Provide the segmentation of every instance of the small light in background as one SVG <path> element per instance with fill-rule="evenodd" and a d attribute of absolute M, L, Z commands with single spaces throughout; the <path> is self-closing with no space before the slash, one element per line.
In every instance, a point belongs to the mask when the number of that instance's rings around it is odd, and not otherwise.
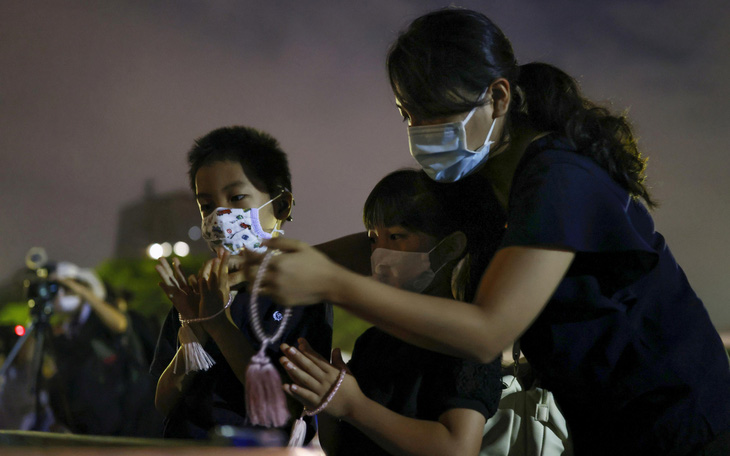
<path fill-rule="evenodd" d="M 199 226 L 194 226 L 189 229 L 188 234 L 189 238 L 194 241 L 196 241 L 200 239 L 202 234 Z"/>
<path fill-rule="evenodd" d="M 14 329 L 16 335 L 20 337 L 22 337 L 25 333 L 26 330 L 24 326 L 20 325 L 16 325 Z"/>
<path fill-rule="evenodd" d="M 163 254 L 163 246 L 157 243 L 154 243 L 149 246 L 147 250 L 147 253 L 149 257 L 156 260 L 160 258 Z"/>
<path fill-rule="evenodd" d="M 182 241 L 179 241 L 174 244 L 173 250 L 175 254 L 176 255 L 180 257 L 184 257 L 188 255 L 190 251 L 190 248 L 188 244 Z"/>
<path fill-rule="evenodd" d="M 167 257 L 171 255 L 173 250 L 172 246 L 169 242 L 165 242 L 161 244 L 162 250 L 162 256 Z"/>

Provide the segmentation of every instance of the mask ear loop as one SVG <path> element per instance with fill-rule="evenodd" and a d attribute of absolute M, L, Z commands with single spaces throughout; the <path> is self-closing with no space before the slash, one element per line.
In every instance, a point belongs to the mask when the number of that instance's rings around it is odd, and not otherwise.
<path fill-rule="evenodd" d="M 277 232 L 284 220 L 290 222 L 294 220 L 291 215 L 294 204 L 295 206 L 295 201 L 292 192 L 286 188 L 282 188 L 281 192 L 275 199 L 287 194 L 291 195 L 291 199 L 289 204 L 287 204 L 288 212 L 287 216 L 282 219 L 277 218 L 277 227 L 276 225 Z M 280 232 L 283 234 L 283 231 Z"/>
<path fill-rule="evenodd" d="M 463 124 L 465 126 L 473 115 L 477 108 L 479 108 L 490 103 L 484 103 L 483 105 L 479 105 L 472 108 L 472 109 L 466 117 L 461 121 Z M 478 96 L 477 102 L 481 101 L 486 95 L 489 89 L 490 88 L 488 88 L 483 91 L 479 97 Z"/>
<path fill-rule="evenodd" d="M 463 134 L 465 134 L 466 125 L 476 110 L 476 109 L 491 103 L 491 100 L 489 100 L 482 105 L 475 106 L 469 113 L 461 122 L 463 129 Z M 476 150 L 483 148 L 489 141 L 496 123 L 496 118 L 494 118 L 484 142 Z M 486 95 L 489 89 L 487 88 L 480 96 L 477 100 L 482 100 Z M 463 138 L 465 145 L 466 143 L 466 137 Z"/>
<path fill-rule="evenodd" d="M 491 136 L 495 125 L 496 123 L 496 118 L 494 118 L 489 131 L 485 139 L 485 142 L 479 147 L 483 147 L 485 143 L 486 144 L 490 142 L 493 143 L 493 141 L 490 141 Z"/>
<path fill-rule="evenodd" d="M 259 227 L 261 222 L 258 219 L 258 214 L 261 209 L 274 201 L 278 199 L 286 193 L 292 194 L 291 193 L 292 192 L 285 188 L 276 196 L 257 208 L 256 209 L 255 216 L 258 222 Z M 275 217 L 276 219 L 275 225 L 273 229 L 271 234 L 276 233 L 283 235 L 284 231 L 280 229 L 281 224 L 282 220 Z M 256 232 L 256 234 L 262 237 L 266 238 L 270 238 L 270 236 L 266 236 L 270 233 L 263 234 Z M 292 221 L 290 214 L 286 218 L 287 221 Z M 292 195 L 292 206 L 294 200 Z M 291 215 L 291 206 L 289 212 Z"/>
<path fill-rule="evenodd" d="M 431 262 L 431 256 L 430 258 L 431 253 L 443 244 L 450 237 L 456 235 L 454 234 L 459 232 L 457 230 L 441 239 L 432 249 L 428 251 L 429 259 L 430 264 Z M 450 260 L 446 260 L 435 272 L 434 270 L 434 274 L 437 274 Z M 455 257 L 451 260 L 456 259 Z M 458 259 L 458 254 L 457 257 Z"/>
<path fill-rule="evenodd" d="M 280 234 L 284 234 L 283 230 L 277 229 L 277 223 L 270 233 L 266 232 L 261 225 L 259 216 L 260 210 L 270 204 L 275 200 L 279 198 L 283 193 L 281 193 L 260 206 L 256 208 L 250 208 L 252 223 L 251 228 L 255 235 L 263 239 L 268 239 L 272 238 L 272 234 L 275 232 Z"/>

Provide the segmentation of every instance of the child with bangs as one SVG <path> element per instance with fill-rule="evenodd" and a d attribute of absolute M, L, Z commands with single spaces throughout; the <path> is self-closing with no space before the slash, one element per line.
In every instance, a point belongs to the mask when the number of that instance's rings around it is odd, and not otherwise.
<path fill-rule="evenodd" d="M 340 421 L 323 420 L 321 437 L 324 449 L 330 455 L 406 455 L 478 454 L 481 443 L 484 424 L 497 410 L 502 387 L 500 358 L 488 364 L 466 361 L 417 347 L 401 340 L 377 327 L 371 327 L 357 339 L 351 359 L 346 366 L 338 349 L 334 350 L 331 364 L 315 353 L 305 340 L 300 340 L 298 350 L 285 344 L 281 361 L 294 383 L 284 389 L 311 411 L 325 403 L 324 413 Z M 503 226 L 503 214 L 497 205 L 485 205 L 483 194 L 488 187 L 478 180 L 468 179 L 457 185 L 445 185 L 434 182 L 421 171 L 401 170 L 389 174 L 376 185 L 365 203 L 363 219 L 371 245 L 371 268 L 374 279 L 399 288 L 428 295 L 470 300 L 484 265 L 493 251 Z M 343 372 L 339 390 L 327 404 L 327 397 Z"/>

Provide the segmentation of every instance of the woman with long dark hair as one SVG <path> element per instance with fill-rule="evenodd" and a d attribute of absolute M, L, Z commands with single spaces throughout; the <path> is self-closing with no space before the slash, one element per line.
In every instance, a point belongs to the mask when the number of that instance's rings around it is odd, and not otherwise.
<path fill-rule="evenodd" d="M 526 357 L 546 388 L 552 390 L 568 421 L 577 454 L 730 454 L 730 367 L 723 345 L 700 299 L 695 294 L 646 210 L 656 205 L 644 182 L 645 158 L 639 153 L 629 121 L 583 98 L 574 79 L 557 68 L 543 63 L 517 65 L 509 40 L 487 17 L 471 10 L 449 8 L 418 17 L 391 47 L 386 65 L 397 104 L 407 123 L 411 154 L 432 179 L 450 183 L 476 173 L 487 178 L 504 211 L 506 223 L 499 248 L 483 275 L 473 305 L 452 301 L 446 312 L 443 299 L 421 296 L 379 284 L 334 264 L 315 250 L 293 240 L 276 240 L 268 245 L 288 253 L 275 258 L 268 273 L 267 291 L 287 306 L 329 300 L 409 342 L 444 353 L 489 362 L 517 338 Z"/>

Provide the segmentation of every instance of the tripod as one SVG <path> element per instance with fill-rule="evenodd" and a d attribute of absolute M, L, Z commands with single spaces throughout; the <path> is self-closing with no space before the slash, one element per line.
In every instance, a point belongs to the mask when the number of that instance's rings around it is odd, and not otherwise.
<path fill-rule="evenodd" d="M 17 356 L 21 349 L 31 336 L 35 335 L 35 342 L 31 366 L 31 371 L 34 379 L 31 385 L 31 392 L 34 396 L 35 412 L 33 424 L 30 430 L 39 431 L 43 430 L 47 415 L 44 405 L 41 399 L 42 370 L 46 338 L 50 332 L 50 318 L 53 312 L 52 298 L 50 296 L 31 300 L 33 304 L 31 308 L 32 322 L 23 336 L 18 340 L 9 353 L 0 370 L 0 394 L 4 393 L 7 380 L 7 373 L 13 361 Z"/>

